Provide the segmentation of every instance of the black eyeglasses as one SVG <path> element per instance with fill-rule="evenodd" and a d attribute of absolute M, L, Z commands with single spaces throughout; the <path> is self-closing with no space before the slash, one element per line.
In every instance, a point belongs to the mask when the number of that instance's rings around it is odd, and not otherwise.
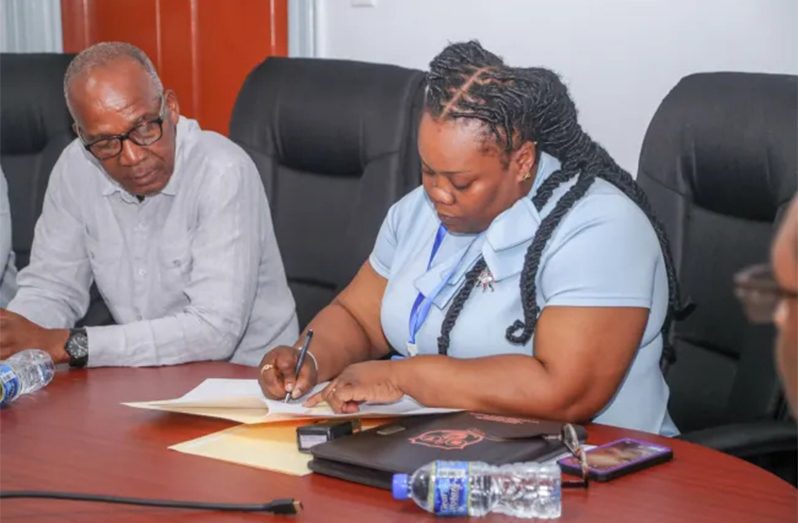
<path fill-rule="evenodd" d="M 735 288 L 735 294 L 742 304 L 748 319 L 753 323 L 763 324 L 772 322 L 777 308 L 780 302 L 785 299 L 798 299 L 798 292 L 781 288 L 776 280 L 770 264 L 760 264 L 743 269 L 734 276 Z"/>
<path fill-rule="evenodd" d="M 89 143 L 83 142 L 86 149 L 99 160 L 106 160 L 117 156 L 121 153 L 124 141 L 129 140 L 139 146 L 149 146 L 161 139 L 163 132 L 163 126 L 164 111 L 166 107 L 165 102 L 165 96 L 161 94 L 161 102 L 158 117 L 139 124 L 126 133 L 118 135 L 100 138 Z"/>
<path fill-rule="evenodd" d="M 561 483 L 561 488 L 588 488 L 589 484 L 589 479 L 588 475 L 589 471 L 586 453 L 579 440 L 575 427 L 569 423 L 565 423 L 562 427 L 561 434 L 554 439 L 560 439 L 564 445 L 580 464 L 581 479 L 577 480 L 563 480 Z"/>

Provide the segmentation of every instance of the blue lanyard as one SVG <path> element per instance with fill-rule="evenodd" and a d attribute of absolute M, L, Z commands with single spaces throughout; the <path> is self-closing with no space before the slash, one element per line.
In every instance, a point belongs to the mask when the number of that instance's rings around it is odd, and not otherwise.
<path fill-rule="evenodd" d="M 426 319 L 429 313 L 434 297 L 439 293 L 443 287 L 440 283 L 433 291 L 430 297 L 426 298 L 423 293 L 419 292 L 411 309 L 409 320 L 409 329 L 408 346 L 415 346 L 416 335 Z M 442 223 L 437 231 L 432 247 L 426 270 L 429 270 L 446 233 L 445 227 Z M 445 284 L 448 277 L 441 282 Z"/>
<path fill-rule="evenodd" d="M 423 293 L 419 292 L 412 307 L 409 320 L 408 351 L 412 357 L 417 353 L 416 342 L 416 335 L 426 320 L 432 305 L 434 299 L 443 289 L 461 263 L 468 249 L 465 249 L 459 261 L 454 264 L 428 296 L 424 296 Z M 427 267 L 428 272 L 446 233 L 445 227 L 442 223 L 439 227 L 434 240 Z"/>

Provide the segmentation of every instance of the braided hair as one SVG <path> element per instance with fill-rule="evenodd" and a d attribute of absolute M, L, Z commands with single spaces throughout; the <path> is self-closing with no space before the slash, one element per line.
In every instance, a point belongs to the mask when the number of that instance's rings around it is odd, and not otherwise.
<path fill-rule="evenodd" d="M 669 292 L 669 306 L 662 329 L 664 343 L 663 360 L 667 364 L 674 360 L 668 337 L 671 323 L 680 303 L 679 291 L 668 239 L 661 224 L 655 217 L 644 193 L 628 172 L 624 171 L 599 144 L 583 131 L 577 120 L 577 110 L 565 86 L 554 72 L 541 68 L 514 68 L 506 66 L 499 57 L 482 48 L 478 41 L 450 44 L 430 63 L 424 109 L 435 119 L 475 119 L 483 122 L 494 142 L 502 148 L 505 159 L 523 143 L 532 142 L 537 143 L 537 150 L 546 152 L 561 160 L 561 168 L 546 179 L 531 199 L 539 211 L 544 207 L 557 187 L 572 180 L 577 179 L 541 222 L 526 253 L 520 280 L 523 317 L 506 328 L 506 339 L 515 344 L 526 344 L 534 333 L 540 309 L 536 297 L 536 278 L 543 250 L 557 226 L 572 207 L 588 190 L 597 177 L 610 182 L 636 203 L 650 220 L 659 241 L 665 262 Z M 482 257 L 465 275 L 465 281 L 446 313 L 438 340 L 438 353 L 447 354 L 452 329 L 481 272 L 487 267 Z"/>

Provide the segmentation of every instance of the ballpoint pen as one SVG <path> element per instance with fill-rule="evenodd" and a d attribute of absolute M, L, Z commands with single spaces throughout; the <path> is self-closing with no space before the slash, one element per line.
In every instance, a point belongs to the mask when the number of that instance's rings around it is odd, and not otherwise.
<path fill-rule="evenodd" d="M 295 377 L 298 378 L 301 368 L 305 360 L 311 340 L 313 336 L 313 331 L 310 329 L 308 329 L 304 343 L 300 351 L 298 359 L 296 364 L 295 371 Z M 291 397 L 292 392 L 287 392 L 283 402 L 287 403 Z"/>

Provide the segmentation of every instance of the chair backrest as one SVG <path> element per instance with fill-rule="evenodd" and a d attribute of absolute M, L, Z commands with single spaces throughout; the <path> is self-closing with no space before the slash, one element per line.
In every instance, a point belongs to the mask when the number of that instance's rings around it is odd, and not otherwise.
<path fill-rule="evenodd" d="M 8 181 L 12 220 L 12 240 L 18 269 L 28 265 L 35 223 L 41 212 L 44 195 L 52 168 L 64 148 L 74 137 L 71 128 L 72 121 L 67 109 L 63 93 L 63 80 L 65 71 L 73 55 L 65 54 L 22 54 L 2 53 L 0 59 L 0 155 L 3 171 Z"/>
<path fill-rule="evenodd" d="M 35 226 L 40 215 L 51 171 L 62 151 L 75 137 L 63 93 L 63 80 L 66 69 L 74 54 L 14 54 L 2 53 L 0 57 L 0 162 L 8 181 L 12 226 L 12 246 L 16 254 L 15 265 L 19 270 L 28 265 Z M 90 306 L 84 318 L 79 321 L 78 325 L 106 325 L 114 322 L 95 285 L 90 288 Z"/>
<path fill-rule="evenodd" d="M 797 115 L 798 82 L 796 76 L 740 73 L 705 73 L 684 77 L 663 100 L 647 131 L 641 152 L 638 179 L 669 234 L 683 295 L 697 304 L 692 316 L 674 325 L 674 344 L 677 360 L 666 375 L 671 388 L 670 411 L 680 429 L 686 431 L 726 423 L 779 416 L 783 399 L 773 363 L 774 327 L 748 324 L 733 293 L 733 274 L 744 266 L 768 261 L 769 248 L 779 217 L 796 191 Z"/>
<path fill-rule="evenodd" d="M 231 120 L 231 137 L 250 153 L 258 167 L 269 198 L 276 234 L 300 321 L 303 326 L 346 285 L 369 255 L 381 223 L 391 205 L 420 182 L 420 169 L 416 145 L 417 125 L 423 99 L 423 72 L 393 66 L 336 60 L 269 58 L 251 72 L 240 91 Z"/>

